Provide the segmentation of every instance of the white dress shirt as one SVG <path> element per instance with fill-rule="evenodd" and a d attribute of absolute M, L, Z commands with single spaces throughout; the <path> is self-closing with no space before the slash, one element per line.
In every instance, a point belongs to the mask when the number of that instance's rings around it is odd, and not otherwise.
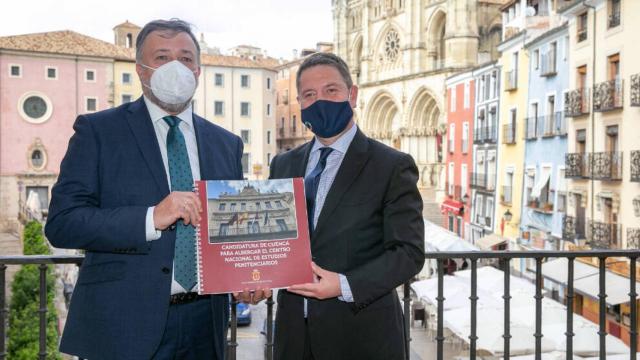
<path fill-rule="evenodd" d="M 184 111 L 176 116 L 181 120 L 178 126 L 184 137 L 187 149 L 193 180 L 200 180 L 200 170 L 196 137 L 193 122 L 193 115 L 191 106 L 188 106 Z M 150 116 L 156 134 L 169 186 L 171 188 L 170 176 L 168 164 L 167 147 L 166 143 L 168 131 L 170 127 L 162 118 L 170 115 L 151 101 L 145 95 L 144 100 Z M 148 208 L 146 219 L 146 241 L 153 241 L 161 238 L 161 231 L 156 230 L 153 215 L 155 206 Z M 188 291 L 175 281 L 175 276 L 172 280 L 171 290 L 171 294 L 182 293 Z M 194 289 L 197 289 L 198 285 L 197 283 Z"/>

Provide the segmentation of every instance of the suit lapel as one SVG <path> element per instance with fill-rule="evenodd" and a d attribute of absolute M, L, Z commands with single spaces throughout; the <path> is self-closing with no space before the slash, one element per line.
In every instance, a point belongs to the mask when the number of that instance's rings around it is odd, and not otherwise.
<path fill-rule="evenodd" d="M 162 194 L 169 194 L 169 187 L 167 177 L 159 147 L 159 145 L 154 128 L 142 96 L 137 101 L 131 104 L 127 110 L 127 121 L 131 130 L 135 137 L 139 148 Z"/>
<path fill-rule="evenodd" d="M 319 216 L 317 224 L 314 233 L 316 239 L 321 230 L 323 229 L 328 218 L 338 204 L 345 193 L 360 173 L 369 158 L 368 147 L 368 140 L 364 134 L 358 129 L 356 134 L 344 157 L 337 174 L 327 195 L 323 206 Z"/>

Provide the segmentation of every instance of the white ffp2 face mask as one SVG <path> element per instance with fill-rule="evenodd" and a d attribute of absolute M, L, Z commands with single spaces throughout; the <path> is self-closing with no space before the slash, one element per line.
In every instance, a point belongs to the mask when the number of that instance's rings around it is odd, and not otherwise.
<path fill-rule="evenodd" d="M 143 85 L 149 87 L 155 96 L 161 101 L 168 104 L 175 105 L 186 103 L 193 97 L 196 89 L 196 80 L 194 72 L 177 60 L 175 60 L 164 64 L 156 69 L 140 63 L 140 65 L 154 71 L 151 77 L 149 86 L 143 83 Z"/>

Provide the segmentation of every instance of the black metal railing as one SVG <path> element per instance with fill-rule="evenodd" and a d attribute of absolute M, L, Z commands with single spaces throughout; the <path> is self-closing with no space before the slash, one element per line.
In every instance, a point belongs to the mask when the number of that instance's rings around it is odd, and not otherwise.
<path fill-rule="evenodd" d="M 494 126 L 481 126 L 474 129 L 474 143 L 478 144 L 481 143 L 497 143 L 497 128 Z"/>
<path fill-rule="evenodd" d="M 631 76 L 630 92 L 630 105 L 633 106 L 640 106 L 640 74 L 636 74 Z"/>
<path fill-rule="evenodd" d="M 571 359 L 574 354 L 574 305 L 575 291 L 574 287 L 575 277 L 574 268 L 576 258 L 598 258 L 599 288 L 598 298 L 599 312 L 598 321 L 599 351 L 600 359 L 605 359 L 607 355 L 606 344 L 607 331 L 606 271 L 607 258 L 630 258 L 629 274 L 630 336 L 630 359 L 636 360 L 637 344 L 637 322 L 636 261 L 640 255 L 639 250 L 608 250 L 590 251 L 488 251 L 466 252 L 441 252 L 427 253 L 425 258 L 436 260 L 438 281 L 436 301 L 436 360 L 444 360 L 444 307 L 445 303 L 444 288 L 445 263 L 452 259 L 467 259 L 470 263 L 470 311 L 469 360 L 477 360 L 477 342 L 480 336 L 487 336 L 477 332 L 478 296 L 477 290 L 478 286 L 477 276 L 479 260 L 490 259 L 497 259 L 504 274 L 503 293 L 504 308 L 503 313 L 503 357 L 508 360 L 511 355 L 511 272 L 511 259 L 535 259 L 535 296 L 535 330 L 531 339 L 534 343 L 534 359 L 542 359 L 542 339 L 544 335 L 542 331 L 543 296 L 542 291 L 543 284 L 542 265 L 544 259 L 567 258 L 566 307 L 565 357 Z M 409 333 L 408 317 L 404 316 L 405 330 Z M 409 308 L 405 302 L 405 309 Z"/>
<path fill-rule="evenodd" d="M 640 247 L 640 228 L 627 228 L 627 239 L 626 237 L 627 243 L 626 248 L 631 249 L 639 249 Z"/>
<path fill-rule="evenodd" d="M 611 28 L 616 27 L 620 25 L 621 16 L 620 9 L 617 9 L 617 11 L 615 11 L 611 14 L 609 15 L 608 22 L 608 27 Z"/>
<path fill-rule="evenodd" d="M 449 182 L 445 182 L 445 186 L 447 190 L 447 195 L 451 198 L 457 201 L 462 201 L 462 197 L 467 194 L 466 193 L 466 189 L 463 189 L 462 186 L 458 185 L 454 185 Z"/>
<path fill-rule="evenodd" d="M 503 272 L 504 278 L 503 294 L 504 304 L 503 314 L 504 320 L 503 348 L 504 358 L 509 360 L 511 340 L 511 259 L 535 259 L 535 333 L 531 335 L 535 345 L 535 358 L 540 359 L 542 352 L 542 312 L 543 288 L 542 265 L 544 259 L 567 258 L 566 307 L 566 358 L 573 358 L 573 342 L 575 334 L 573 330 L 574 298 L 574 265 L 577 258 L 597 258 L 599 265 L 599 319 L 599 350 L 601 359 L 606 358 L 607 321 L 606 316 L 606 266 L 608 258 L 629 258 L 629 303 L 630 321 L 629 336 L 631 360 L 636 360 L 637 346 L 637 321 L 636 262 L 640 255 L 640 251 L 636 250 L 564 251 L 481 251 L 459 252 L 430 252 L 425 254 L 426 259 L 437 261 L 436 336 L 436 360 L 444 360 L 444 306 L 445 302 L 444 287 L 445 263 L 453 259 L 464 259 L 470 262 L 470 316 L 469 359 L 473 360 L 477 359 L 477 340 L 486 334 L 478 334 L 477 329 L 478 299 L 478 261 L 486 259 L 497 259 Z M 0 359 L 6 359 L 5 328 L 7 315 L 5 286 L 7 265 L 18 265 L 33 264 L 40 265 L 40 308 L 38 312 L 40 319 L 40 348 L 39 359 L 46 359 L 46 324 L 47 308 L 46 287 L 47 267 L 56 264 L 81 264 L 83 256 L 0 256 Z M 405 339 L 406 360 L 410 358 L 410 311 L 411 307 L 410 284 L 405 282 L 403 299 Z M 237 347 L 237 320 L 236 307 L 231 305 L 231 336 L 227 341 L 229 359 L 235 360 Z M 267 302 L 267 342 L 265 346 L 265 357 L 270 360 L 273 355 L 273 335 L 272 331 L 273 301 L 271 297 Z"/>
<path fill-rule="evenodd" d="M 61 264 L 72 264 L 81 265 L 85 256 L 53 256 L 38 255 L 34 256 L 0 256 L 0 360 L 7 359 L 7 352 L 6 341 L 7 337 L 6 328 L 9 311 L 7 307 L 6 280 L 6 275 L 7 265 L 39 265 L 40 274 L 39 281 L 39 307 L 34 316 L 38 316 L 39 320 L 39 346 L 38 359 L 43 360 L 51 358 L 51 354 L 47 354 L 46 336 L 48 307 L 47 306 L 47 271 L 49 266 Z M 227 345 L 227 356 L 226 360 L 236 360 L 236 354 L 238 345 L 237 338 L 237 318 L 236 307 L 237 301 L 233 300 L 231 308 L 230 330 Z M 268 298 L 266 302 L 267 307 L 266 340 L 264 352 L 265 358 L 269 360 L 273 359 L 273 308 L 274 302 L 272 298 Z"/>
<path fill-rule="evenodd" d="M 576 179 L 583 179 L 589 177 L 589 157 L 587 153 L 566 153 L 565 156 L 565 178 Z"/>
<path fill-rule="evenodd" d="M 554 135 L 559 136 L 563 136 L 567 135 L 567 126 L 565 117 L 563 112 L 557 112 L 553 115 L 548 115 L 548 117 L 553 117 L 553 129 Z"/>
<path fill-rule="evenodd" d="M 517 70 L 513 69 L 515 70 L 506 71 L 505 74 L 505 91 L 512 91 L 517 89 Z"/>
<path fill-rule="evenodd" d="M 480 173 L 475 172 L 471 173 L 471 180 L 470 182 L 472 187 L 477 188 L 483 189 L 487 189 L 488 181 L 488 177 L 486 173 Z"/>
<path fill-rule="evenodd" d="M 535 117 L 529 117 L 525 119 L 525 130 L 524 139 L 526 140 L 530 140 L 537 139 L 537 133 L 538 123 L 539 117 L 537 116 L 533 116 Z"/>
<path fill-rule="evenodd" d="M 577 231 L 576 227 L 577 223 L 577 219 L 572 216 L 566 215 L 563 217 L 562 230 L 562 236 L 563 240 L 574 242 L 577 238 Z"/>
<path fill-rule="evenodd" d="M 587 30 L 586 28 L 584 29 L 579 29 L 577 33 L 577 42 L 581 42 L 586 40 L 587 38 Z"/>
<path fill-rule="evenodd" d="M 592 178 L 596 180 L 603 180 L 607 181 L 612 180 L 622 180 L 622 171 L 623 159 L 622 152 L 596 152 L 589 155 L 592 168 Z"/>
<path fill-rule="evenodd" d="M 516 125 L 517 124 L 513 123 L 511 124 L 507 124 L 503 125 L 503 144 L 515 144 L 516 142 Z"/>
<path fill-rule="evenodd" d="M 564 104 L 564 110 L 565 116 L 572 117 L 576 117 L 588 114 L 590 110 L 589 109 L 589 88 L 582 88 L 569 91 L 565 93 Z"/>
<path fill-rule="evenodd" d="M 556 66 L 556 51 L 551 50 L 541 55 L 540 76 L 547 77 L 556 75 L 557 71 Z"/>
<path fill-rule="evenodd" d="M 623 107 L 623 80 L 618 79 L 597 83 L 594 88 L 593 99 L 593 111 L 609 111 L 619 109 Z"/>
<path fill-rule="evenodd" d="M 622 228 L 621 224 L 615 223 L 610 223 L 592 220 L 588 220 L 587 231 L 587 242 L 592 248 L 599 249 L 616 249 L 621 247 L 621 242 Z"/>
<path fill-rule="evenodd" d="M 631 151 L 630 156 L 630 181 L 633 182 L 640 182 L 640 151 L 636 150 L 637 151 Z"/>

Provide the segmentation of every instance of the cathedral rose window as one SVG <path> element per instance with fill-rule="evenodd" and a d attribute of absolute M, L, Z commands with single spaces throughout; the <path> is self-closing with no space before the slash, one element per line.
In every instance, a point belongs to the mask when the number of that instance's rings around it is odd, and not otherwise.
<path fill-rule="evenodd" d="M 386 35 L 385 40 L 385 56 L 387 61 L 392 62 L 397 58 L 400 46 L 399 43 L 400 41 L 398 33 L 394 30 L 390 30 Z"/>

